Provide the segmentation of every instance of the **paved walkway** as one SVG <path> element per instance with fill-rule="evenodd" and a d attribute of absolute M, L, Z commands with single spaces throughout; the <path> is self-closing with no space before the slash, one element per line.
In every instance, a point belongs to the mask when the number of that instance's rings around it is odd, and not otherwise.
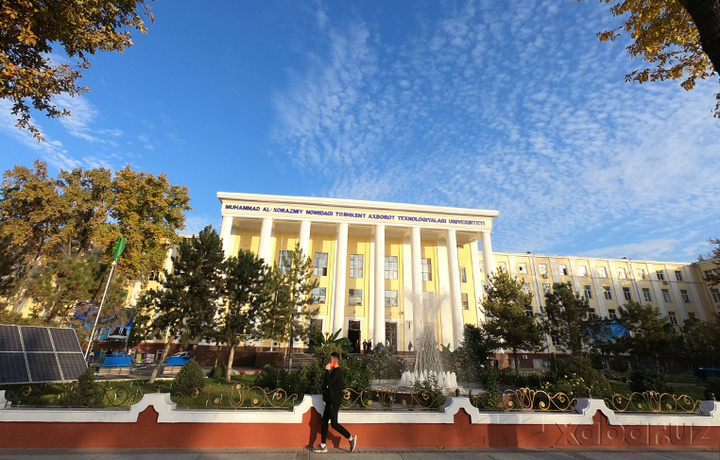
<path fill-rule="evenodd" d="M 120 460 L 124 459 L 141 460 L 228 460 L 243 459 L 252 460 L 311 459 L 396 460 L 433 460 L 437 458 L 444 460 L 619 460 L 627 459 L 638 460 L 720 460 L 720 451 L 703 449 L 690 450 L 662 449 L 493 449 L 360 449 L 353 454 L 341 449 L 332 449 L 327 453 L 313 453 L 307 449 L 237 449 L 219 450 L 205 449 L 191 450 L 143 449 L 125 450 L 103 449 L 68 450 L 25 450 L 7 449 L 0 451 L 0 460 Z"/>

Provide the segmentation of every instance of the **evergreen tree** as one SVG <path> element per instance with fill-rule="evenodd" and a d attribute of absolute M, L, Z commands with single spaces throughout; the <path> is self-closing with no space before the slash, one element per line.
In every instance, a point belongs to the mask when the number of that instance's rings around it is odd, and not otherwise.
<path fill-rule="evenodd" d="M 517 351 L 521 350 L 534 351 L 540 349 L 543 342 L 543 333 L 540 325 L 537 320 L 537 315 L 532 312 L 532 294 L 523 292 L 522 283 L 501 269 L 496 275 L 492 276 L 482 304 L 486 314 L 486 321 L 484 328 L 490 338 L 496 340 L 501 346 L 512 350 L 516 371 L 518 370 Z"/>
<path fill-rule="evenodd" d="M 166 358 L 172 343 L 178 339 L 184 347 L 192 340 L 212 336 L 218 303 L 225 293 L 225 281 L 224 272 L 225 266 L 222 242 L 216 231 L 209 226 L 200 232 L 197 237 L 182 240 L 178 247 L 177 255 L 173 259 L 173 272 L 165 272 L 161 289 L 151 290 L 144 295 L 140 306 L 141 310 L 150 311 L 152 329 L 156 337 L 165 336 L 165 345 L 163 357 Z M 163 361 L 159 361 L 152 372 L 150 383 L 154 382 Z"/>
<path fill-rule="evenodd" d="M 456 352 L 461 362 L 458 369 L 458 376 L 464 376 L 467 381 L 478 382 L 483 370 L 483 366 L 487 365 L 489 356 L 490 357 L 497 345 L 488 335 L 484 329 L 471 324 L 465 324 L 464 329 L 462 342 Z"/>
<path fill-rule="evenodd" d="M 665 321 L 658 308 L 649 304 L 643 305 L 633 301 L 628 301 L 619 308 L 620 317 L 617 322 L 630 331 L 630 334 L 619 338 L 618 341 L 626 351 L 631 352 L 641 362 L 654 363 L 659 371 L 660 369 L 659 357 L 672 355 L 673 345 L 677 339 L 677 334 L 671 324 Z"/>
<path fill-rule="evenodd" d="M 247 250 L 240 250 L 237 256 L 229 258 L 226 262 L 227 292 L 225 304 L 219 316 L 219 323 L 214 335 L 218 343 L 225 343 L 230 347 L 227 368 L 226 381 L 230 381 L 235 348 L 249 336 L 254 337 L 260 333 L 256 328 L 263 307 L 268 299 L 266 284 L 269 273 L 269 269 L 262 259 L 257 258 L 253 253 Z"/>
<path fill-rule="evenodd" d="M 312 292 L 319 282 L 313 278 L 313 263 L 311 258 L 305 257 L 297 244 L 295 249 L 288 254 L 284 260 L 274 267 L 268 281 L 269 299 L 266 303 L 262 316 L 262 337 L 280 342 L 288 342 L 289 365 L 292 365 L 293 345 L 294 340 L 306 340 L 309 330 L 309 320 L 318 314 L 319 307 L 313 307 Z"/>
<path fill-rule="evenodd" d="M 569 352 L 574 356 L 581 355 L 591 339 L 593 332 L 590 315 L 591 309 L 587 300 L 578 293 L 573 292 L 572 283 L 554 283 L 551 291 L 546 293 L 545 312 L 546 316 L 543 322 L 544 329 L 553 339 L 554 346 Z"/>

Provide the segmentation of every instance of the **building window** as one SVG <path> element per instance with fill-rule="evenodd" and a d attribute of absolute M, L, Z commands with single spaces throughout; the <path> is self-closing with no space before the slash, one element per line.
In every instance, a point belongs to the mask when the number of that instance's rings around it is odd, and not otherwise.
<path fill-rule="evenodd" d="M 314 263 L 314 276 L 327 276 L 328 264 L 328 253 L 315 252 Z"/>
<path fill-rule="evenodd" d="M 569 274 L 567 265 L 561 264 L 557 267 L 559 268 L 560 275 L 564 276 L 568 276 L 568 274 Z"/>
<path fill-rule="evenodd" d="M 398 256 L 385 256 L 385 279 L 398 279 Z"/>
<path fill-rule="evenodd" d="M 325 304 L 326 302 L 326 288 L 322 288 L 318 287 L 313 289 L 312 294 L 312 303 L 315 304 Z"/>
<path fill-rule="evenodd" d="M 623 295 L 625 300 L 632 300 L 630 288 L 628 287 L 624 287 L 622 288 L 623 292 Z"/>
<path fill-rule="evenodd" d="M 589 300 L 590 299 L 592 299 L 592 290 L 590 285 L 584 285 L 583 288 L 583 293 L 585 298 Z"/>
<path fill-rule="evenodd" d="M 460 274 L 461 282 L 463 283 L 467 283 L 467 280 L 466 267 L 460 267 Z"/>
<path fill-rule="evenodd" d="M 590 309 L 589 314 L 589 318 L 593 320 L 595 320 L 599 319 L 599 318 L 594 309 Z"/>
<path fill-rule="evenodd" d="M 507 273 L 507 266 L 505 262 L 498 262 L 498 270 Z"/>
<path fill-rule="evenodd" d="M 616 310 L 614 309 L 608 309 L 608 317 L 612 320 L 616 320 L 617 318 Z"/>
<path fill-rule="evenodd" d="M 159 272 L 156 272 L 154 271 L 150 273 L 148 277 L 148 281 L 158 281 L 159 279 Z"/>
<path fill-rule="evenodd" d="M 350 265 L 349 278 L 363 278 L 363 266 L 364 256 L 360 254 L 350 254 Z"/>
<path fill-rule="evenodd" d="M 688 312 L 687 315 L 688 313 L 688 318 L 694 319 L 695 317 L 696 319 L 696 316 L 694 312 Z"/>
<path fill-rule="evenodd" d="M 538 266 L 538 270 L 540 274 L 544 276 L 548 275 L 547 269 L 547 265 L 545 264 L 539 264 Z"/>
<path fill-rule="evenodd" d="M 606 267 L 601 267 L 598 267 L 598 276 L 602 278 L 607 278 L 607 271 Z"/>
<path fill-rule="evenodd" d="M 652 301 L 652 300 L 649 288 L 642 288 L 643 297 L 645 301 Z"/>
<path fill-rule="evenodd" d="M 704 279 L 706 280 L 710 280 L 712 277 L 712 270 L 704 270 L 703 275 Z"/>
<path fill-rule="evenodd" d="M 668 289 L 663 289 L 661 290 L 664 302 L 672 302 L 670 294 Z"/>
<path fill-rule="evenodd" d="M 675 276 L 677 281 L 682 282 L 683 280 L 682 271 L 676 270 L 675 272 Z"/>
<path fill-rule="evenodd" d="M 432 281 L 432 264 L 431 259 L 427 258 L 423 258 L 421 262 L 422 268 L 421 273 L 422 271 L 422 280 L 425 281 Z"/>
<path fill-rule="evenodd" d="M 626 268 L 619 268 L 618 271 L 618 278 L 621 279 L 626 279 L 627 277 L 627 273 L 625 269 Z"/>
<path fill-rule="evenodd" d="M 291 251 L 287 250 L 280 250 L 279 255 L 278 261 L 278 265 L 280 272 L 284 274 L 288 273 L 291 267 L 292 262 L 291 255 Z"/>
<path fill-rule="evenodd" d="M 646 274 L 644 269 L 639 269 L 637 270 L 638 276 L 639 279 L 645 280 L 646 278 Z"/>
<path fill-rule="evenodd" d="M 716 288 L 712 288 L 711 291 L 711 295 L 714 302 L 720 302 L 720 290 L 719 290 Z"/>
<path fill-rule="evenodd" d="M 468 294 L 466 293 L 461 293 L 461 297 L 462 309 L 465 310 L 469 310 L 469 301 Z"/>
<path fill-rule="evenodd" d="M 542 285 L 544 294 L 548 294 L 551 293 L 551 285 L 548 283 L 543 283 Z"/>
<path fill-rule="evenodd" d="M 603 286 L 603 294 L 605 299 L 608 300 L 612 300 L 612 296 L 611 289 L 609 286 Z"/>
<path fill-rule="evenodd" d="M 385 291 L 385 306 L 388 307 L 397 307 L 398 305 L 398 291 L 394 290 L 389 290 L 391 291 Z"/>
<path fill-rule="evenodd" d="M 525 263 L 519 263 L 518 265 L 518 269 L 519 273 L 527 274 L 527 264 Z"/>
<path fill-rule="evenodd" d="M 660 281 L 664 281 L 665 279 L 664 271 L 663 270 L 659 270 L 655 272 L 658 280 Z"/>
<path fill-rule="evenodd" d="M 351 306 L 361 306 L 362 304 L 362 289 L 349 289 L 348 292 L 348 305 Z"/>
<path fill-rule="evenodd" d="M 578 268 L 578 272 L 579 276 L 583 277 L 587 277 L 588 275 L 588 273 L 587 266 L 583 265 L 579 265 Z"/>
<path fill-rule="evenodd" d="M 681 296 L 682 299 L 684 303 L 690 303 L 690 300 L 689 295 L 687 290 L 680 290 Z"/>
<path fill-rule="evenodd" d="M 532 307 L 531 306 L 526 308 L 526 315 L 531 318 L 535 316 L 534 315 Z"/>
<path fill-rule="evenodd" d="M 669 319 L 671 324 L 675 326 L 679 325 L 678 324 L 678 320 L 675 312 L 668 312 Z"/>
<path fill-rule="evenodd" d="M 523 293 L 527 294 L 531 294 L 531 290 L 530 285 L 529 283 L 523 283 L 522 288 Z"/>

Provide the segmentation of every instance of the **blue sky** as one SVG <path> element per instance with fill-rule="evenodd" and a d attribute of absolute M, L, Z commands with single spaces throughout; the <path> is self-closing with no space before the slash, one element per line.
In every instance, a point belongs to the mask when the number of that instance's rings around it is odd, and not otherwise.
<path fill-rule="evenodd" d="M 16 164 L 30 166 L 36 158 L 48 162 L 54 175 L 61 168 L 105 166 L 117 170 L 129 164 L 135 169 L 167 174 L 171 183 L 189 186 L 192 202 L 185 232 L 196 232 L 211 223 L 219 230 L 220 212 L 216 191 L 350 198 L 499 210 L 493 233 L 494 250 L 641 259 L 691 261 L 711 250 L 706 239 L 720 236 L 720 120 L 711 118 L 718 81 L 705 82 L 688 93 L 675 82 L 641 85 L 624 82 L 624 75 L 638 66 L 624 51 L 625 42 L 599 43 L 595 33 L 620 24 L 599 1 L 414 1 L 402 0 L 303 2 L 280 0 L 234 2 L 173 0 L 153 3 L 155 19 L 147 35 L 134 35 L 135 46 L 124 52 L 95 55 L 83 81 L 92 91 L 76 99 L 57 99 L 74 114 L 62 120 L 35 119 L 48 141 L 39 143 L 15 127 L 6 101 L 0 101 L 0 168 L 4 171 Z"/>

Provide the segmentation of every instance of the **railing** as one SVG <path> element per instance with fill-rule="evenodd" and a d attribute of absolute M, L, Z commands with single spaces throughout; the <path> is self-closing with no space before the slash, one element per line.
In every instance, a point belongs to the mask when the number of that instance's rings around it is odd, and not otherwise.
<path fill-rule="evenodd" d="M 71 407 L 97 407 L 114 408 L 127 407 L 140 401 L 147 386 L 139 381 L 135 383 L 97 382 L 90 384 L 73 383 L 25 385 L 8 388 L 5 393 L 5 399 L 14 407 L 39 407 L 48 406 Z M 249 408 L 290 409 L 302 399 L 298 394 L 290 394 L 282 389 L 271 389 L 241 384 L 231 384 L 202 388 L 196 388 L 187 395 L 172 393 L 180 408 L 216 408 L 239 409 Z M 438 390 L 430 389 L 402 389 L 391 386 L 359 389 L 347 388 L 343 391 L 343 410 L 435 410 L 445 404 L 447 396 Z M 488 392 L 458 396 L 467 396 L 473 406 L 486 411 L 519 411 L 569 412 L 575 409 L 578 399 L 561 392 L 554 393 L 526 388 L 521 388 L 500 393 Z M 670 413 L 691 414 L 699 412 L 700 402 L 687 395 L 677 395 L 650 391 L 645 393 L 617 394 L 603 400 L 609 409 L 619 413 Z"/>

